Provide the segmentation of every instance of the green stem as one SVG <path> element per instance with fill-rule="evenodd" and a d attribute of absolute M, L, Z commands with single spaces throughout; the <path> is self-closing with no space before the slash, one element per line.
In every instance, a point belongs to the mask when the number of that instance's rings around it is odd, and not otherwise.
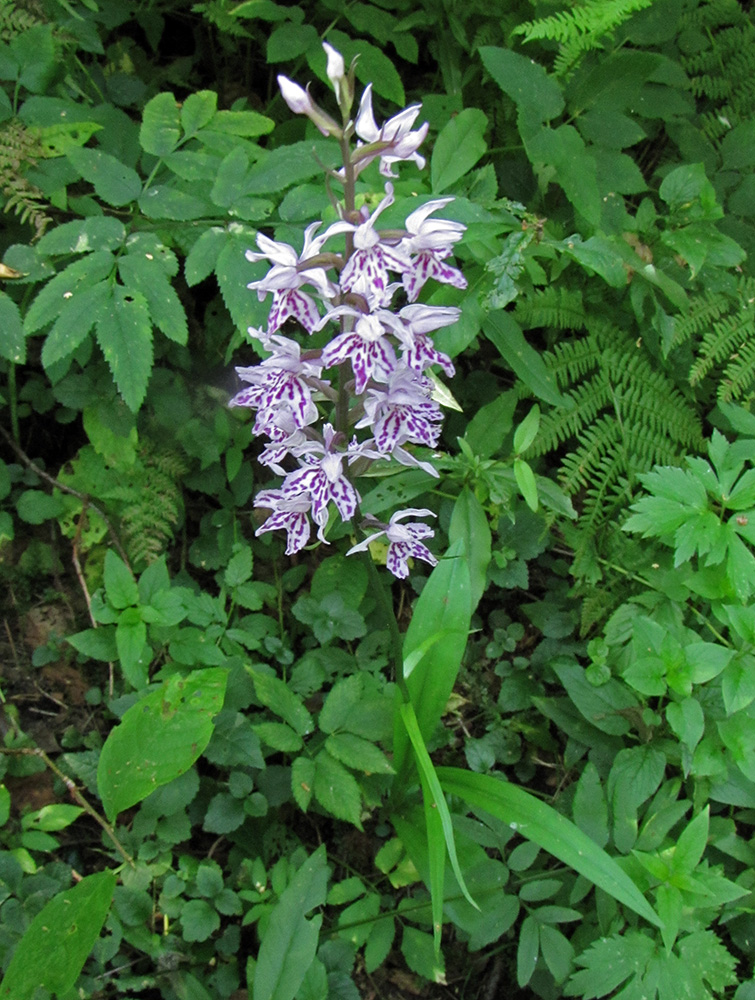
<path fill-rule="evenodd" d="M 391 647 L 391 658 L 393 662 L 394 679 L 401 693 L 403 701 L 410 704 L 411 698 L 404 676 L 403 663 L 403 642 L 394 611 L 390 603 L 384 586 L 369 551 L 362 551 L 361 555 L 366 566 L 370 580 L 372 593 L 376 596 L 389 631 Z"/>

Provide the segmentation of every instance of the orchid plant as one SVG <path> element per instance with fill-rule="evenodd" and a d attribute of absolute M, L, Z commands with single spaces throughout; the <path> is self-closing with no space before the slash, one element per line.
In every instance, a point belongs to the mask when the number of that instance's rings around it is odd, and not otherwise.
<path fill-rule="evenodd" d="M 453 198 L 428 200 L 406 218 L 404 229 L 378 229 L 379 216 L 394 202 L 394 164 L 412 160 L 421 169 L 426 161 L 417 151 L 429 131 L 427 123 L 414 130 L 421 105 L 410 106 L 378 127 L 373 114 L 371 83 L 365 88 L 355 119 L 350 118 L 354 99 L 354 62 L 347 72 L 342 55 L 325 42 L 328 77 L 334 89 L 342 120 L 341 125 L 313 101 L 308 91 L 284 76 L 277 77 L 283 97 L 291 110 L 308 116 L 323 134 L 339 140 L 344 166 L 327 172 L 328 191 L 337 182 L 344 192 L 340 201 L 330 196 L 340 217 L 320 234 L 321 220 L 306 227 L 301 253 L 259 232 L 256 251 L 246 251 L 249 262 L 267 260 L 272 265 L 265 277 L 248 285 L 262 299 L 273 293 L 266 329 L 248 329 L 269 354 L 259 365 L 235 369 L 245 386 L 230 402 L 257 411 L 253 434 L 269 438 L 258 461 L 283 478 L 280 487 L 259 492 L 254 504 L 271 512 L 256 534 L 281 529 L 287 531 L 287 555 L 296 553 L 309 543 L 312 520 L 323 543 L 333 506 L 343 522 L 358 521 L 371 533 L 347 553 L 361 551 L 383 534 L 388 543 L 387 567 L 398 579 L 407 577 L 410 557 L 435 565 L 438 560 L 423 542 L 434 534 L 425 522 L 407 519 L 434 516 L 430 510 L 411 508 L 394 513 L 387 524 L 359 516 L 360 495 L 353 481 L 375 461 L 393 461 L 437 475 L 434 466 L 415 455 L 413 446 L 436 448 L 443 418 L 427 371 L 437 364 L 449 377 L 455 372 L 450 358 L 435 348 L 429 334 L 458 320 L 460 309 L 416 302 L 429 278 L 464 289 L 467 279 L 448 261 L 465 228 L 461 223 L 434 218 Z M 382 199 L 372 213 L 356 204 L 356 180 L 365 167 L 379 157 L 379 173 L 386 179 Z M 310 351 L 280 332 L 287 320 L 296 320 L 310 335 L 336 323 L 337 331 L 325 348 Z M 344 251 L 326 249 L 330 241 L 343 236 Z M 322 405 L 331 411 L 319 430 Z"/>

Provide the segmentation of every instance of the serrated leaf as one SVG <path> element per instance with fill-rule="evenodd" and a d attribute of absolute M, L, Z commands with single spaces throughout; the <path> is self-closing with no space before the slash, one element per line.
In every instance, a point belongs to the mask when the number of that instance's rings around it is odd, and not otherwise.
<path fill-rule="evenodd" d="M 193 899 L 186 902 L 181 911 L 182 938 L 188 942 L 202 942 L 208 939 L 220 926 L 220 918 L 214 907 L 204 900 Z"/>
<path fill-rule="evenodd" d="M 326 697 L 319 717 L 318 724 L 321 731 L 330 734 L 345 726 L 355 708 L 359 705 L 363 691 L 363 678 L 358 674 L 353 674 L 340 680 L 335 684 Z"/>
<path fill-rule="evenodd" d="M 448 121 L 437 137 L 433 151 L 431 162 L 431 172 L 432 188 L 434 192 L 442 192 L 466 174 L 486 152 L 487 146 L 484 136 L 488 123 L 487 116 L 478 108 L 466 108 Z"/>
<path fill-rule="evenodd" d="M 119 273 L 126 288 L 140 293 L 146 301 L 151 319 L 155 326 L 170 339 L 182 345 L 187 342 L 188 330 L 186 314 L 175 290 L 166 277 L 163 267 L 152 254 L 130 253 L 119 260 Z"/>
<path fill-rule="evenodd" d="M 117 386 L 126 404 L 134 413 L 138 410 L 144 398 L 153 364 L 152 329 L 146 299 L 141 293 L 116 286 L 114 290 L 112 312 L 99 317 L 96 329 L 98 342 L 112 373 Z"/>
<path fill-rule="evenodd" d="M 187 255 L 184 267 L 187 284 L 191 287 L 206 279 L 214 270 L 220 253 L 229 237 L 226 230 L 219 227 L 212 227 L 201 234 Z"/>
<path fill-rule="evenodd" d="M 141 620 L 121 620 L 117 623 L 115 636 L 117 651 L 124 677 L 134 689 L 139 690 L 146 686 L 148 678 L 149 656 L 145 656 L 146 634 L 146 624 Z M 135 609 L 128 609 L 122 616 L 130 619 Z"/>
<path fill-rule="evenodd" d="M 106 280 L 76 291 L 65 301 L 56 321 L 45 339 L 41 355 L 42 364 L 47 369 L 57 362 L 69 356 L 81 344 L 100 317 L 112 311 L 112 284 Z"/>
<path fill-rule="evenodd" d="M 157 690 L 142 698 L 126 712 L 121 721 L 109 734 L 101 751 L 97 774 L 97 787 L 107 816 L 112 822 L 119 813 L 145 798 L 157 787 L 168 783 L 189 769 L 206 747 L 213 732 L 213 719 L 222 706 L 227 678 L 226 668 L 206 668 L 183 676 L 175 674 Z"/>
<path fill-rule="evenodd" d="M 314 724 L 313 719 L 301 700 L 289 687 L 286 683 L 271 674 L 266 674 L 247 668 L 253 680 L 257 696 L 260 702 L 285 721 L 301 736 L 307 735 L 314 730 Z"/>
<path fill-rule="evenodd" d="M 276 750 L 289 753 L 299 751 L 304 745 L 301 736 L 285 723 L 267 722 L 253 724 L 252 729 L 264 744 Z"/>
<path fill-rule="evenodd" d="M 84 180 L 92 184 L 97 195 L 110 205 L 118 207 L 129 204 L 138 198 L 142 190 L 142 182 L 135 170 L 123 163 L 114 156 L 100 149 L 85 147 L 72 147 L 67 154 L 68 159 Z"/>
<path fill-rule="evenodd" d="M 375 744 L 356 735 L 349 733 L 336 733 L 328 736 L 325 743 L 325 747 L 334 758 L 354 770 L 360 770 L 368 774 L 378 773 L 383 774 L 395 773 L 393 767 L 379 748 Z"/>
<path fill-rule="evenodd" d="M 351 774 L 325 750 L 321 750 L 315 759 L 314 793 L 317 800 L 325 810 L 338 819 L 346 820 L 361 830 L 361 803 L 362 799 L 358 784 Z"/>
<path fill-rule="evenodd" d="M 23 364 L 26 359 L 26 348 L 24 331 L 19 310 L 15 302 L 4 292 L 0 291 L 0 356 L 13 363 Z"/>
<path fill-rule="evenodd" d="M 247 138 L 251 138 L 266 134 L 272 131 L 275 125 L 273 120 L 255 111 L 240 111 L 222 110 L 217 112 L 206 128 L 197 136 L 201 141 L 204 135 L 213 131 L 226 135 Z"/>
<path fill-rule="evenodd" d="M 40 987 L 58 996 L 68 993 L 73 987 L 106 919 L 111 903 L 116 881 L 115 873 L 107 870 L 83 878 L 72 888 L 59 893 L 47 902 L 31 923 L 16 948 L 0 985 L 0 997 L 10 1000 L 32 1000 Z"/>
<path fill-rule="evenodd" d="M 173 93 L 160 93 L 151 99 L 144 108 L 139 135 L 139 141 L 145 152 L 161 157 L 171 152 L 177 145 L 181 138 L 181 122 L 179 108 Z"/>
<path fill-rule="evenodd" d="M 56 319 L 66 302 L 81 288 L 90 287 L 111 274 L 115 261 L 114 255 L 108 251 L 97 251 L 75 261 L 54 277 L 40 290 L 28 310 L 24 320 L 24 328 L 27 335 L 35 332 L 43 326 Z"/>
<path fill-rule="evenodd" d="M 156 219 L 166 219 L 178 221 L 189 221 L 208 216 L 213 217 L 218 213 L 209 199 L 205 183 L 202 187 L 173 179 L 172 183 L 154 184 L 142 193 L 139 199 L 139 207 L 146 217 Z"/>
<path fill-rule="evenodd" d="M 587 762 L 577 784 L 573 805 L 573 817 L 576 825 L 601 847 L 605 847 L 609 839 L 607 802 L 597 769 L 592 762 Z"/>
<path fill-rule="evenodd" d="M 293 761 L 291 779 L 293 796 L 299 807 L 306 813 L 310 803 L 313 793 L 316 767 L 313 759 L 306 757 L 298 757 Z"/>

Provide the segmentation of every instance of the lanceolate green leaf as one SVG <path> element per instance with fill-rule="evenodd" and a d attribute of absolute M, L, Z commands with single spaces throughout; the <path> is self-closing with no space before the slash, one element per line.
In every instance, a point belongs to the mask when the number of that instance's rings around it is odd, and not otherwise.
<path fill-rule="evenodd" d="M 534 842 L 654 925 L 661 928 L 662 922 L 633 881 L 616 862 L 589 837 L 561 814 L 520 787 L 487 775 L 476 774 L 455 768 L 438 768 L 437 774 L 444 790 L 461 798 L 468 804 L 485 810 L 508 824 L 524 837 Z"/>
<path fill-rule="evenodd" d="M 466 646 L 471 614 L 469 573 L 461 540 L 449 547 L 447 554 L 433 571 L 415 607 L 412 619 L 404 640 L 404 663 L 412 662 L 412 653 L 427 643 L 426 651 L 406 679 L 422 737 L 428 740 L 437 725 L 453 688 Z M 404 724 L 396 718 L 394 737 L 394 765 L 399 776 L 409 762 L 409 744 Z M 443 634 L 443 641 L 433 642 L 435 637 Z"/>
<path fill-rule="evenodd" d="M 213 718 L 221 710 L 228 672 L 222 668 L 207 668 L 183 676 L 175 674 L 159 688 L 140 700 L 126 712 L 120 724 L 111 731 L 101 751 L 97 775 L 97 786 L 106 814 L 112 821 L 121 811 L 142 800 L 159 786 L 166 784 L 185 772 L 197 759 L 208 744 L 214 729 Z"/>
<path fill-rule="evenodd" d="M 112 310 L 112 287 L 109 281 L 102 281 L 76 292 L 64 304 L 59 315 L 46 339 L 42 349 L 42 363 L 46 368 L 71 354 L 87 336 L 98 318 Z"/>
<path fill-rule="evenodd" d="M 54 896 L 37 915 L 27 929 L 16 949 L 0 986 L 0 997 L 9 1000 L 31 1000 L 40 987 L 58 996 L 68 993 L 73 987 L 107 917 L 116 883 L 116 875 L 108 870 L 84 877 L 77 885 Z"/>
<path fill-rule="evenodd" d="M 483 331 L 515 373 L 536 396 L 556 406 L 565 406 L 565 401 L 558 389 L 555 378 L 547 369 L 540 355 L 528 344 L 519 325 L 509 313 L 502 310 L 496 310 L 488 315 L 483 322 Z"/>
<path fill-rule="evenodd" d="M 467 108 L 449 121 L 441 131 L 435 143 L 431 163 L 432 191 L 442 192 L 467 173 L 477 162 L 488 148 L 483 135 L 488 125 L 487 116 L 478 108 Z"/>
<path fill-rule="evenodd" d="M 423 792 L 429 852 L 434 934 L 438 951 L 444 887 L 444 857 L 440 836 L 442 836 L 452 869 L 464 896 L 472 906 L 479 909 L 468 890 L 458 861 L 450 813 L 436 771 L 428 753 L 411 704 L 403 703 L 400 708 L 401 718 L 410 739 L 418 765 Z M 430 816 L 430 812 L 438 815 L 438 820 Z"/>
<path fill-rule="evenodd" d="M 473 492 L 466 486 L 455 502 L 449 530 L 449 539 L 452 543 L 458 539 L 463 541 L 467 557 L 471 588 L 471 608 L 475 609 L 485 589 L 487 568 L 491 558 L 491 533 L 486 514 Z"/>
<path fill-rule="evenodd" d="M 322 920 L 321 914 L 307 920 L 306 914 L 313 909 L 324 904 L 327 896 L 328 871 L 325 847 L 321 845 L 301 866 L 283 892 L 271 916 L 260 947 L 251 993 L 253 1000 L 293 1000 L 316 954 L 318 941 L 318 934 Z"/>
<path fill-rule="evenodd" d="M 559 85 L 556 80 L 548 76 L 544 68 L 525 56 L 508 49 L 504 49 L 491 46 L 483 46 L 478 49 L 485 68 L 502 90 L 539 122 L 548 121 L 559 116 L 564 107 L 564 98 Z"/>

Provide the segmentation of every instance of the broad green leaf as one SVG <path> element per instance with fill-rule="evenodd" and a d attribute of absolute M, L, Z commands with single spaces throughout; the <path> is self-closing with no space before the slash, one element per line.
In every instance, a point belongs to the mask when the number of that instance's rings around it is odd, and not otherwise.
<path fill-rule="evenodd" d="M 453 768 L 438 768 L 437 773 L 442 786 L 447 792 L 458 796 L 470 805 L 484 809 L 518 831 L 521 836 L 531 840 L 657 927 L 661 927 L 661 921 L 635 884 L 622 868 L 589 837 L 556 810 L 521 788 L 492 776 L 476 774 Z"/>
<path fill-rule="evenodd" d="M 360 703 L 363 693 L 363 677 L 359 674 L 352 674 L 336 682 L 326 697 L 318 721 L 318 726 L 322 732 L 330 734 L 348 725 L 349 720 L 353 713 Z"/>
<path fill-rule="evenodd" d="M 42 288 L 27 311 L 24 321 L 24 327 L 27 335 L 35 332 L 42 327 L 56 319 L 66 302 L 81 289 L 87 288 L 108 277 L 112 272 L 115 259 L 111 252 L 102 250 L 93 252 L 75 261 L 54 277 Z"/>
<path fill-rule="evenodd" d="M 407 923 L 403 926 L 401 952 L 409 968 L 418 975 L 431 982 L 445 983 L 445 968 L 442 954 L 436 949 L 433 937 Z"/>
<path fill-rule="evenodd" d="M 336 167 L 341 163 L 338 144 L 323 140 L 299 142 L 272 150 L 251 168 L 248 177 L 247 194 L 260 194 L 277 193 L 293 184 L 321 175 L 323 167 Z"/>
<path fill-rule="evenodd" d="M 315 759 L 314 792 L 317 801 L 330 813 L 338 819 L 346 820 L 361 830 L 361 810 L 362 796 L 355 778 L 333 757 L 326 750 L 322 750 Z"/>
<path fill-rule="evenodd" d="M 391 949 L 395 935 L 395 921 L 393 917 L 388 915 L 383 915 L 381 919 L 376 920 L 371 929 L 364 951 L 365 968 L 368 974 L 374 972 L 386 959 Z"/>
<path fill-rule="evenodd" d="M 361 39 L 355 41 L 342 32 L 331 29 L 328 33 L 328 41 L 343 55 L 346 67 L 358 56 L 355 69 L 357 79 L 365 85 L 372 82 L 374 92 L 402 107 L 406 102 L 403 84 L 400 76 L 392 62 L 383 50 Z"/>
<path fill-rule="evenodd" d="M 528 344 L 519 325 L 509 312 L 497 309 L 485 318 L 482 325 L 483 331 L 515 373 L 537 397 L 555 406 L 563 406 L 566 402 L 558 390 L 555 376 L 548 371 L 539 353 Z"/>
<path fill-rule="evenodd" d="M 609 840 L 608 813 L 606 799 L 597 768 L 590 760 L 585 766 L 578 780 L 572 808 L 574 820 L 578 827 L 592 839 L 600 847 L 605 847 Z"/>
<path fill-rule="evenodd" d="M 15 950 L 0 987 L 0 997 L 10 1000 L 32 1000 L 40 987 L 59 996 L 68 993 L 74 986 L 83 966 L 99 935 L 110 908 L 116 881 L 115 872 L 107 870 L 83 878 L 72 888 L 59 893 L 46 904 L 30 924 Z"/>
<path fill-rule="evenodd" d="M 247 671 L 251 675 L 259 701 L 286 722 L 301 736 L 311 733 L 314 728 L 314 723 L 310 714 L 299 697 L 295 694 L 286 683 L 273 675 L 259 672 L 247 666 Z"/>
<path fill-rule="evenodd" d="M 146 301 L 152 322 L 168 338 L 182 345 L 187 342 L 188 330 L 186 314 L 175 290 L 166 277 L 164 269 L 152 254 L 130 253 L 121 258 L 118 265 L 121 278 L 126 288 L 140 293 Z"/>
<path fill-rule="evenodd" d="M 16 509 L 19 517 L 28 524 L 41 524 L 46 521 L 60 516 L 65 509 L 60 495 L 57 491 L 52 495 L 40 490 L 25 490 L 17 500 Z"/>
<path fill-rule="evenodd" d="M 513 449 L 516 454 L 520 454 L 526 451 L 534 441 L 538 433 L 540 422 L 540 409 L 538 405 L 534 404 L 525 418 L 517 428 L 513 440 Z"/>
<path fill-rule="evenodd" d="M 275 29 L 270 35 L 267 42 L 266 56 L 269 63 L 286 62 L 294 59 L 306 53 L 308 49 L 319 46 L 319 38 L 317 30 L 310 24 L 294 25 L 296 24 L 287 23 Z"/>
<path fill-rule="evenodd" d="M 217 215 L 217 211 L 210 200 L 207 185 L 184 183 L 180 186 L 181 182 L 174 179 L 173 183 L 154 184 L 143 192 L 139 198 L 139 207 L 146 217 L 156 219 L 167 219 L 179 221 L 190 221 L 204 217 Z"/>
<path fill-rule="evenodd" d="M 192 287 L 207 278 L 214 270 L 220 253 L 228 238 L 228 234 L 225 229 L 218 227 L 213 227 L 204 231 L 193 245 L 186 258 L 184 267 L 187 284 Z"/>
<path fill-rule="evenodd" d="M 139 603 L 139 593 L 137 584 L 130 570 L 119 556 L 112 549 L 108 549 L 105 555 L 104 568 L 104 578 L 105 590 L 108 601 L 112 606 L 118 609 L 123 609 Z"/>
<path fill-rule="evenodd" d="M 488 123 L 487 116 L 478 108 L 467 108 L 448 121 L 436 139 L 431 160 L 431 178 L 433 192 L 442 192 L 467 173 L 486 152 L 487 146 L 484 136 Z"/>
<path fill-rule="evenodd" d="M 596 227 L 600 225 L 603 203 L 597 179 L 597 165 L 595 159 L 588 151 L 578 131 L 572 125 L 563 125 L 555 129 L 541 127 L 536 131 L 530 132 L 525 139 L 525 149 L 532 164 L 542 164 L 554 168 L 555 174 L 554 179 L 563 189 L 574 208 L 587 222 Z"/>
<path fill-rule="evenodd" d="M 152 329 L 146 299 L 141 293 L 131 291 L 117 285 L 113 293 L 113 311 L 99 316 L 96 329 L 97 340 L 110 368 L 117 386 L 128 407 L 134 412 L 138 410 L 144 398 L 153 364 Z"/>
<path fill-rule="evenodd" d="M 470 598 L 472 611 L 476 608 L 485 589 L 487 569 L 491 559 L 491 533 L 487 515 L 472 491 L 466 486 L 455 502 L 449 528 L 449 543 L 461 541 L 467 554 L 467 563 L 470 579 Z"/>
<path fill-rule="evenodd" d="M 0 290 L 0 356 L 13 363 L 23 364 L 26 359 L 26 348 L 24 331 L 19 310 L 15 302 L 4 292 Z"/>
<path fill-rule="evenodd" d="M 363 771 L 367 774 L 387 774 L 394 773 L 394 769 L 383 753 L 375 744 L 352 733 L 336 733 L 328 736 L 325 742 L 325 747 L 333 757 L 353 770 Z"/>
<path fill-rule="evenodd" d="M 539 122 L 549 121 L 559 116 L 564 108 L 564 98 L 558 82 L 547 74 L 544 68 L 525 56 L 508 49 L 504 49 L 491 46 L 481 46 L 478 50 L 486 70 L 502 90 Z"/>
<path fill-rule="evenodd" d="M 121 615 L 116 628 L 115 638 L 118 655 L 124 676 L 131 686 L 137 690 L 143 689 L 148 681 L 149 661 L 152 655 L 145 652 L 147 634 L 145 622 L 141 620 L 139 610 L 135 608 L 127 608 Z"/>
<path fill-rule="evenodd" d="M 443 712 L 454 685 L 466 646 L 471 614 L 470 579 L 462 542 L 456 541 L 431 574 L 417 602 L 405 637 L 403 651 L 405 676 L 414 653 L 420 653 L 420 658 L 405 678 L 415 710 L 423 739 L 430 738 Z M 395 720 L 394 743 L 394 765 L 400 776 L 409 763 L 409 743 L 405 728 L 397 715 Z"/>
<path fill-rule="evenodd" d="M 732 715 L 750 705 L 755 699 L 755 658 L 750 654 L 740 654 L 725 669 L 722 676 L 722 694 L 727 715 Z"/>
<path fill-rule="evenodd" d="M 71 355 L 87 336 L 94 325 L 102 316 L 112 312 L 112 284 L 106 280 L 76 291 L 64 303 L 59 315 L 44 342 L 41 357 L 43 365 L 47 369 L 58 361 Z"/>
<path fill-rule="evenodd" d="M 710 807 L 706 806 L 682 831 L 673 850 L 672 861 L 673 872 L 692 874 L 699 863 L 707 845 L 710 815 Z"/>
<path fill-rule="evenodd" d="M 725 133 L 722 139 L 720 148 L 724 170 L 734 170 L 755 166 L 755 122 L 751 118 L 747 118 Z"/>
<path fill-rule="evenodd" d="M 310 919 L 305 916 L 312 909 L 323 905 L 326 901 L 328 871 L 324 844 L 316 850 L 300 867 L 282 893 L 270 917 L 258 954 L 251 991 L 252 1000 L 293 1000 L 316 954 L 322 916 L 318 914 Z"/>
<path fill-rule="evenodd" d="M 144 108 L 143 116 L 139 134 L 139 140 L 142 147 L 145 151 L 159 157 L 165 156 L 176 147 L 181 137 L 181 119 L 178 105 L 173 93 L 160 93 L 151 99 Z"/>
<path fill-rule="evenodd" d="M 298 757 L 293 762 L 291 772 L 291 780 L 293 796 L 299 808 L 306 812 L 311 801 L 314 785 L 316 768 L 315 761 L 308 757 Z"/>
<path fill-rule="evenodd" d="M 584 267 L 596 272 L 612 287 L 622 288 L 626 286 L 628 278 L 622 255 L 609 239 L 603 236 L 593 236 L 584 242 L 577 234 L 563 241 L 558 245 L 563 252 L 577 261 Z"/>
<path fill-rule="evenodd" d="M 613 838 L 617 848 L 625 854 L 632 849 L 637 838 L 637 812 L 640 805 L 651 797 L 662 781 L 666 765 L 666 755 L 650 744 L 637 747 L 625 747 L 615 757 L 608 779 L 607 791 L 614 817 Z"/>
<path fill-rule="evenodd" d="M 85 147 L 73 147 L 68 151 L 67 158 L 83 179 L 92 184 L 97 195 L 110 205 L 118 207 L 131 203 L 138 198 L 142 190 L 142 182 L 135 170 L 123 163 L 114 156 L 100 149 Z"/>
<path fill-rule="evenodd" d="M 208 744 L 214 728 L 213 719 L 222 706 L 228 672 L 223 668 L 208 668 L 192 672 L 186 676 L 174 675 L 158 689 L 141 699 L 126 712 L 121 722 L 110 732 L 101 751 L 97 775 L 97 787 L 107 816 L 112 822 L 119 813 L 145 798 L 157 787 L 168 783 L 189 769 Z"/>
<path fill-rule="evenodd" d="M 500 450 L 506 437 L 513 427 L 513 415 L 518 399 L 514 390 L 499 394 L 495 399 L 478 409 L 467 426 L 465 436 L 473 452 L 483 458 L 489 458 Z"/>
<path fill-rule="evenodd" d="M 521 989 L 528 984 L 535 970 L 540 948 L 540 928 L 534 916 L 530 914 L 524 920 L 521 927 L 517 949 L 517 983 Z"/>
<path fill-rule="evenodd" d="M 188 95 L 181 105 L 180 114 L 180 122 L 185 135 L 185 139 L 194 135 L 211 121 L 217 110 L 217 95 L 214 91 L 203 90 Z"/>
<path fill-rule="evenodd" d="M 253 245 L 253 230 L 239 227 L 240 231 L 227 234 L 225 243 L 219 251 L 215 267 L 218 282 L 223 300 L 236 327 L 245 331 L 250 327 L 260 328 L 265 326 L 270 309 L 270 300 L 266 299 L 260 302 L 256 294 L 251 294 L 247 287 L 248 282 L 261 278 L 267 273 L 268 267 L 263 261 L 252 265 L 245 259 L 245 251 Z"/>
<path fill-rule="evenodd" d="M 222 110 L 217 112 L 206 128 L 200 132 L 198 138 L 203 141 L 209 141 L 213 132 L 226 136 L 251 138 L 270 133 L 273 129 L 275 124 L 273 120 L 255 111 L 240 111 Z"/>

